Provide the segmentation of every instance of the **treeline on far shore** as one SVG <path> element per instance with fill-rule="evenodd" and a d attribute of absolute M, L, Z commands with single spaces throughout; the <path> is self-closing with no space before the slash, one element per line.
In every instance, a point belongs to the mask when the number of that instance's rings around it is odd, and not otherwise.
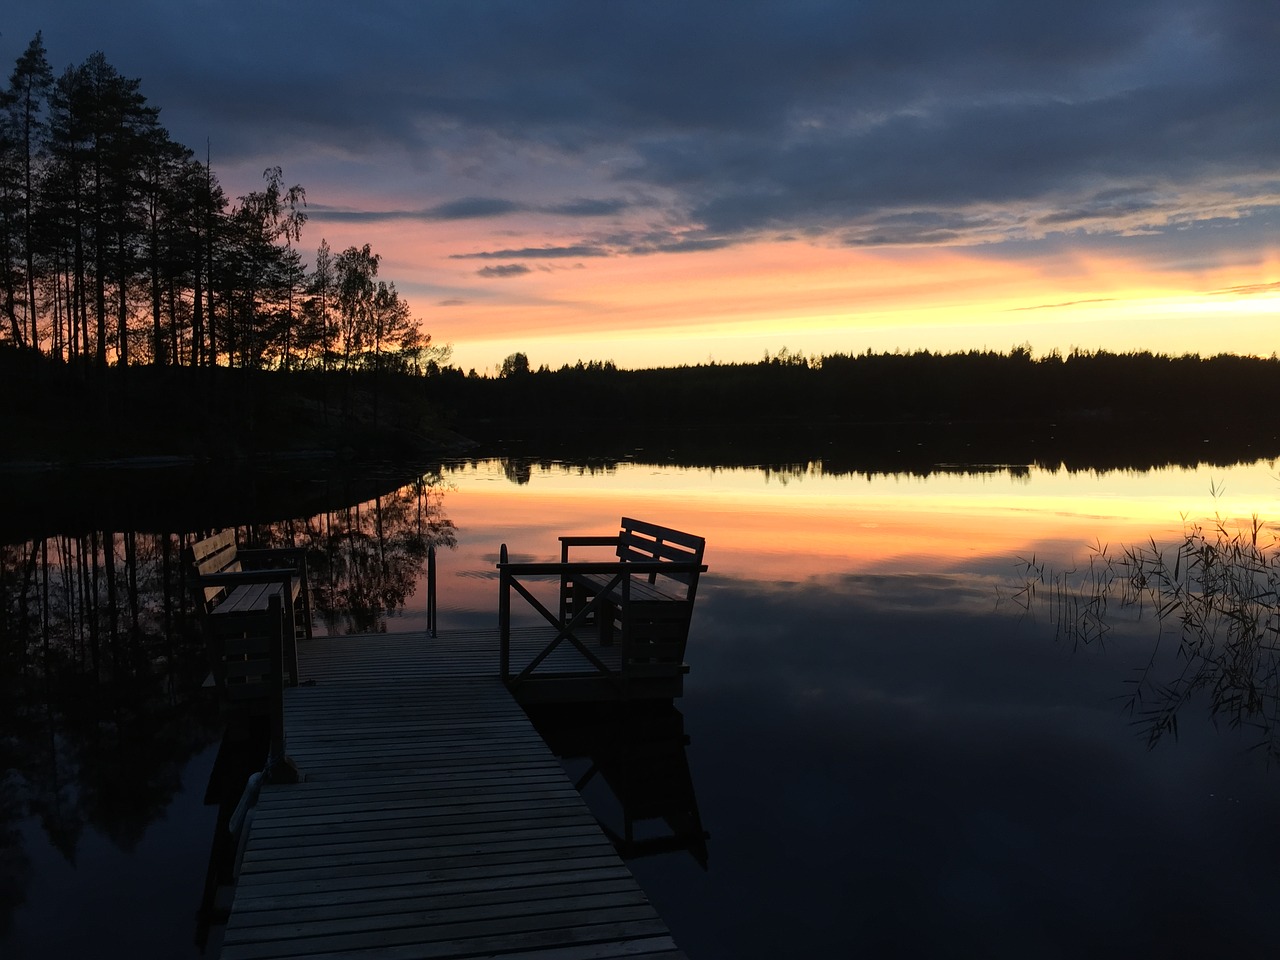
<path fill-rule="evenodd" d="M 488 422 L 505 429 L 516 423 L 538 422 L 569 431 L 577 424 L 600 422 L 620 431 L 637 424 L 768 423 L 794 419 L 808 424 L 1076 422 L 1109 425 L 1140 423 L 1247 423 L 1269 427 L 1277 420 L 1272 399 L 1280 395 L 1280 359 L 1232 355 L 1203 356 L 1073 351 L 1035 357 L 1026 346 L 1005 353 L 992 351 L 837 354 L 810 359 L 788 354 L 745 364 L 714 364 L 625 371 L 607 362 L 531 370 L 526 363 L 504 363 L 505 374 L 489 379 L 446 369 L 428 381 L 427 397 L 473 432 Z"/>
<path fill-rule="evenodd" d="M 295 451 L 339 451 L 358 458 L 414 459 L 458 453 L 460 438 L 526 455 L 631 457 L 640 448 L 661 456 L 724 455 L 736 448 L 755 462 L 767 454 L 780 462 L 876 450 L 888 461 L 904 456 L 926 462 L 1030 462 L 1093 460 L 1092 450 L 1117 466 L 1143 450 L 1135 463 L 1196 462 L 1211 453 L 1215 463 L 1280 455 L 1273 398 L 1280 396 L 1280 359 L 1225 355 L 1211 357 L 1077 351 L 1034 358 L 1030 351 L 837 355 L 811 359 L 786 355 L 749 363 L 624 370 L 606 361 L 532 370 L 526 362 L 505 363 L 493 377 L 432 365 L 416 373 L 271 370 L 134 366 L 113 369 L 63 362 L 30 350 L 0 349 L 0 431 L 7 439 L 0 456 L 9 460 L 79 461 L 175 453 L 211 459 Z"/>

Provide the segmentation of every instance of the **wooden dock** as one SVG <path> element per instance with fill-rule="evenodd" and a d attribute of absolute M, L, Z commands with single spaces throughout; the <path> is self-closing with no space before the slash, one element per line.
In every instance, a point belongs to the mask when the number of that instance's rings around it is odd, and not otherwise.
<path fill-rule="evenodd" d="M 301 686 L 285 691 L 287 751 L 306 779 L 301 784 L 264 786 L 254 813 L 221 953 L 223 960 L 255 958 L 422 958 L 483 957 L 540 958 L 682 957 L 668 931 L 552 754 L 498 677 L 497 634 L 439 636 L 404 634 L 315 639 L 299 646 Z"/>

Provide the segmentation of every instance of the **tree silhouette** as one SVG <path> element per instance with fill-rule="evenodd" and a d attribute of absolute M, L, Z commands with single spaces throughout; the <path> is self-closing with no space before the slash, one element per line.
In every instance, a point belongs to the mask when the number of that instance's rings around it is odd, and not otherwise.
<path fill-rule="evenodd" d="M 53 77 L 38 33 L 19 59 L 0 100 L 0 346 L 35 348 L 61 360 L 91 359 L 98 368 L 136 363 L 278 369 L 330 364 L 334 347 L 333 310 L 341 320 L 337 340 L 344 366 L 419 372 L 429 360 L 440 361 L 392 282 L 371 286 L 379 258 L 366 246 L 349 248 L 335 260 L 324 245 L 311 275 L 299 249 L 306 217 L 303 186 L 288 186 L 278 165 L 265 170 L 263 187 L 229 203 L 207 159 L 201 164 L 159 124 L 159 111 L 141 92 L 141 80 L 124 77 L 99 52 Z"/>

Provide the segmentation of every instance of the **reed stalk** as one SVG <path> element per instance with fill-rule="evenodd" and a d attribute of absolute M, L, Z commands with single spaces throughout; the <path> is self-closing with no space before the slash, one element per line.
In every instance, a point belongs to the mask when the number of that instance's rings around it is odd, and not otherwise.
<path fill-rule="evenodd" d="M 1034 558 L 1020 560 L 1022 583 L 1015 598 L 1026 608 L 1047 608 L 1058 638 L 1078 646 L 1106 642 L 1116 620 L 1155 616 L 1159 629 L 1150 656 L 1129 682 L 1123 705 L 1151 748 L 1168 736 L 1178 738 L 1178 713 L 1197 696 L 1207 696 L 1211 719 L 1234 728 L 1255 728 L 1268 761 L 1280 759 L 1280 610 L 1280 543 L 1272 526 L 1255 517 L 1235 523 L 1216 515 L 1212 520 L 1185 524 L 1180 542 L 1162 545 L 1155 540 L 1113 551 L 1102 545 L 1093 547 L 1086 566 L 1056 572 Z M 1170 636 L 1176 638 L 1176 649 L 1167 650 Z"/>

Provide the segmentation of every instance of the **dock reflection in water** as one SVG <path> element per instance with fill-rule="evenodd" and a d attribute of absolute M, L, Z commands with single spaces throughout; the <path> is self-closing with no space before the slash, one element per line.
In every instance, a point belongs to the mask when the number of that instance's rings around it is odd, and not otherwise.
<path fill-rule="evenodd" d="M 205 790 L 204 805 L 217 808 L 216 822 L 211 841 L 204 888 L 196 915 L 195 944 L 202 953 L 216 957 L 234 894 L 234 884 L 241 848 L 246 835 L 243 821 L 233 826 L 233 815 L 245 813 L 240 807 L 251 777 L 262 770 L 269 739 L 265 717 L 260 717 L 243 729 L 230 729 L 225 733 Z"/>
<path fill-rule="evenodd" d="M 684 729 L 684 716 L 669 702 L 621 704 L 529 705 L 525 710 L 550 749 L 559 757 L 607 836 L 624 860 L 679 851 L 687 852 L 704 870 L 708 867 L 708 832 L 703 829 L 687 755 L 690 740 Z"/>

